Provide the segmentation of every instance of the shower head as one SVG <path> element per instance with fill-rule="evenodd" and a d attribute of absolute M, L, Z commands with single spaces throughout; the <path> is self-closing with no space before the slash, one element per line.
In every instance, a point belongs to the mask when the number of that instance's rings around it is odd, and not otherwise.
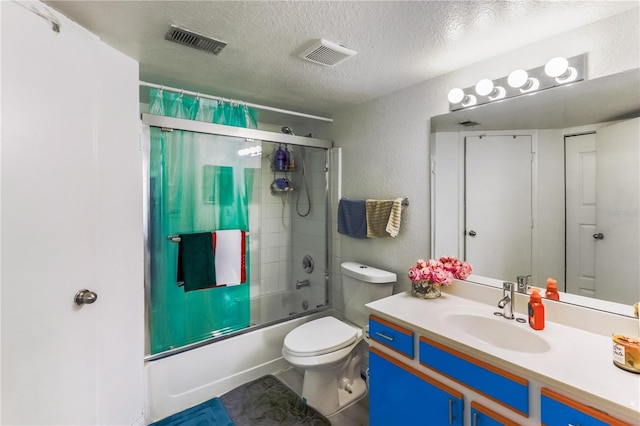
<path fill-rule="evenodd" d="M 281 127 L 281 131 L 286 134 L 293 135 L 295 135 L 294 134 L 290 128 L 286 126 L 282 126 L 284 127 Z"/>

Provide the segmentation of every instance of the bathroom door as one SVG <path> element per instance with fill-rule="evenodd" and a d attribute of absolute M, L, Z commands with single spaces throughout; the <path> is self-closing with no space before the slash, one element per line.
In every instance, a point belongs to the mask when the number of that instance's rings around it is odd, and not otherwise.
<path fill-rule="evenodd" d="M 141 190 L 133 187 L 142 181 L 137 136 L 140 122 L 136 119 L 138 70 L 136 62 L 102 45 L 97 38 L 67 20 L 62 20 L 61 32 L 55 33 L 47 21 L 14 2 L 0 2 L 2 47 L 2 89 L 1 180 L 2 184 L 1 249 L 2 399 L 0 425 L 59 425 L 134 424 L 142 415 L 143 373 L 143 327 Z M 95 304 L 75 305 L 74 294 L 86 288 L 98 294 Z"/>
<path fill-rule="evenodd" d="M 596 252 L 596 283 L 595 292 L 597 298 L 626 304 L 630 304 L 640 299 L 638 280 L 640 269 L 638 261 L 640 257 L 640 147 L 640 118 L 637 118 L 599 129 L 596 133 L 597 171 L 596 191 L 597 195 L 597 220 L 596 233 L 602 233 L 602 239 L 595 240 Z M 614 265 L 626 265 L 621 267 Z"/>
<path fill-rule="evenodd" d="M 593 237 L 596 231 L 596 135 L 594 133 L 565 137 L 565 174 L 566 196 L 566 291 L 570 293 L 593 297 L 596 289 L 596 241 Z"/>
<path fill-rule="evenodd" d="M 465 138 L 465 259 L 473 265 L 474 274 L 510 281 L 515 281 L 519 275 L 532 275 L 532 136 L 510 136 L 474 136 Z"/>

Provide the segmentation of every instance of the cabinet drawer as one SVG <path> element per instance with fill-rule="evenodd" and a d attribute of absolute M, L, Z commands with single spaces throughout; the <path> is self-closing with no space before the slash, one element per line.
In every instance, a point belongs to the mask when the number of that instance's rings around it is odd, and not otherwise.
<path fill-rule="evenodd" d="M 494 366 L 424 337 L 420 337 L 419 352 L 419 359 L 421 364 L 463 385 L 473 389 L 499 404 L 527 418 L 529 414 L 529 384 L 527 380 L 500 369 Z"/>
<path fill-rule="evenodd" d="M 386 346 L 411 359 L 414 359 L 414 333 L 410 330 L 392 323 L 381 318 L 371 315 L 369 318 L 369 335 L 371 339 Z"/>
<path fill-rule="evenodd" d="M 614 418 L 603 412 L 573 400 L 567 397 L 545 388 L 541 388 L 541 421 L 543 425 L 568 424 L 586 426 L 629 426 L 628 424 Z"/>

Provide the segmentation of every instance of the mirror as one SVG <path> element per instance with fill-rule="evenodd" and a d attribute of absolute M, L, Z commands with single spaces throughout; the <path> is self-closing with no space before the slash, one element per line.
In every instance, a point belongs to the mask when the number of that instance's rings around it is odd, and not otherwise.
<path fill-rule="evenodd" d="M 503 281 L 516 281 L 519 275 L 533 286 L 545 289 L 547 276 L 557 279 L 562 301 L 626 315 L 633 315 L 633 304 L 640 299 L 640 270 L 637 251 L 640 238 L 638 200 L 639 170 L 640 86 L 640 69 L 564 86 L 431 118 L 432 214 L 432 257 L 454 253 L 470 262 L 475 270 L 469 281 L 501 286 Z M 512 180 L 501 176 L 490 178 L 488 170 L 509 168 L 508 177 L 514 172 L 512 161 L 504 149 L 476 161 L 472 153 L 491 149 L 485 143 L 479 151 L 472 143 L 502 139 L 523 140 L 531 146 L 534 153 L 531 169 L 531 206 L 526 206 L 532 225 L 531 240 L 509 240 L 510 230 L 505 240 L 481 244 L 481 229 L 467 229 L 473 221 L 477 212 L 466 211 L 478 205 L 487 205 L 492 193 L 505 194 L 506 189 L 493 190 L 484 182 Z M 630 136 L 632 154 L 623 153 L 622 148 L 611 148 L 618 159 L 614 161 L 614 173 L 608 182 L 601 184 L 592 179 L 599 196 L 609 196 L 608 208 L 592 203 L 599 215 L 593 227 L 584 227 L 577 239 L 589 237 L 594 260 L 584 261 L 572 241 L 572 213 L 567 205 L 573 193 L 566 162 L 570 155 L 565 153 L 577 136 L 589 134 L 594 138 L 620 140 L 619 134 L 609 131 L 625 124 L 635 136 Z M 598 240 L 598 224 L 603 221 L 603 214 L 628 227 L 622 230 L 624 243 L 633 246 L 628 249 L 617 243 L 608 249 L 609 257 L 603 256 L 605 243 L 615 242 L 610 232 Z M 509 272 L 494 266 L 485 268 L 485 259 L 479 258 L 479 252 L 490 258 L 507 256 L 511 251 L 525 259 L 511 261 Z M 588 269 L 579 273 L 594 281 L 595 289 L 573 284 L 575 280 L 571 272 L 575 262 Z M 522 216 L 522 203 L 499 206 L 501 223 L 516 215 Z M 598 148 L 593 154 L 597 175 L 604 176 L 605 159 L 597 160 Z M 621 191 L 630 191 L 622 200 L 614 201 Z M 531 253 L 522 256 L 522 247 L 531 248 Z M 602 271 L 606 265 L 608 273 L 594 274 L 596 269 Z M 618 278 L 611 274 L 625 270 L 624 275 Z M 605 288 L 617 287 L 615 292 L 601 291 Z M 484 212 L 488 215 L 495 220 L 496 213 Z M 478 235 L 469 243 L 470 233 Z M 509 158 L 508 163 L 492 162 Z M 475 269 L 474 256 L 481 267 Z M 630 261 L 621 258 L 630 253 Z"/>

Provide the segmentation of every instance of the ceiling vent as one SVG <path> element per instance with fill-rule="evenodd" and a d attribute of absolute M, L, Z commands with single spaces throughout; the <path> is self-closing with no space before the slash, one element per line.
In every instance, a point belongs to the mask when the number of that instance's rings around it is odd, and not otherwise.
<path fill-rule="evenodd" d="M 322 39 L 320 39 L 299 55 L 300 58 L 318 64 L 331 67 L 336 65 L 355 55 L 358 53 L 332 42 Z"/>
<path fill-rule="evenodd" d="M 172 25 L 165 35 L 165 39 L 174 42 L 197 49 L 202 50 L 218 55 L 223 48 L 228 44 L 222 41 L 207 37 L 189 30 Z"/>

